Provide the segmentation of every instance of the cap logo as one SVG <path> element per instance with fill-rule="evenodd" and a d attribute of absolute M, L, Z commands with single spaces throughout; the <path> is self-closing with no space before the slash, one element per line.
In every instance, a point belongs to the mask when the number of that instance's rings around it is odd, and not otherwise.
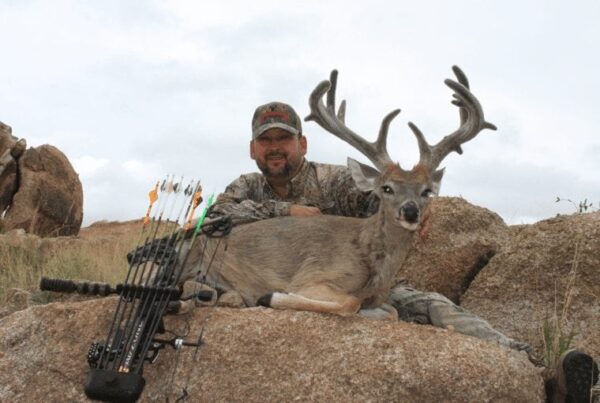
<path fill-rule="evenodd" d="M 260 120 L 261 124 L 262 124 L 266 121 L 265 120 L 271 117 L 278 117 L 287 122 L 289 121 L 289 116 L 287 113 L 279 111 L 268 111 L 270 112 L 266 112 L 261 115 Z"/>

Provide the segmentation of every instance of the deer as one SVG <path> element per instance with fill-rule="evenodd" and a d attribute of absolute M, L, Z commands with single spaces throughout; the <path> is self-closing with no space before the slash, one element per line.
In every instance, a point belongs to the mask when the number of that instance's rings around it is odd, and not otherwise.
<path fill-rule="evenodd" d="M 276 309 L 300 310 L 349 316 L 357 313 L 379 319 L 397 319 L 397 312 L 387 302 L 394 277 L 412 247 L 413 238 L 423 219 L 425 210 L 431 198 L 438 194 L 444 170 L 438 168 L 446 156 L 454 151 L 462 155 L 462 145 L 475 137 L 484 129 L 497 130 L 494 125 L 486 121 L 480 103 L 470 90 L 467 78 L 460 68 L 452 66 L 457 80 L 447 79 L 444 83 L 454 91 L 452 103 L 459 107 L 460 126 L 435 145 L 430 145 L 418 127 L 411 122 L 407 123 L 418 141 L 419 161 L 409 171 L 391 158 L 387 150 L 388 129 L 393 119 L 400 113 L 399 109 L 391 111 L 382 121 L 376 142 L 369 142 L 346 126 L 345 119 L 346 102 L 342 101 L 336 114 L 337 70 L 332 71 L 330 78 L 319 83 L 309 97 L 310 113 L 304 120 L 315 122 L 328 132 L 354 147 L 372 163 L 373 167 L 348 158 L 347 165 L 358 188 L 364 192 L 374 192 L 380 202 L 378 211 L 368 218 L 356 218 L 324 215 L 313 217 L 278 217 L 233 227 L 232 231 L 224 240 L 204 237 L 191 246 L 184 272 L 193 274 L 204 283 L 223 291 L 238 291 L 247 306 L 259 305 Z"/>

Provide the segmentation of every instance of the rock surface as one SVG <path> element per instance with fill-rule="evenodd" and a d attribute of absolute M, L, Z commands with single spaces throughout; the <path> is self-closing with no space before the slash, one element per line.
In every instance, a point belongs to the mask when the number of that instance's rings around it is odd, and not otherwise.
<path fill-rule="evenodd" d="M 11 153 L 11 149 L 16 145 L 17 139 L 12 134 L 12 129 L 8 126 L 0 122 L 0 213 L 6 210 L 12 201 L 13 196 L 17 189 L 17 161 Z"/>
<path fill-rule="evenodd" d="M 20 228 L 37 235 L 44 236 L 76 235 L 80 228 L 83 215 L 83 191 L 78 176 L 64 154 L 55 147 L 48 145 L 26 149 L 26 140 L 13 137 L 11 127 L 0 122 L 0 215 L 5 214 L 0 223 L 0 231 L 8 231 Z"/>
<path fill-rule="evenodd" d="M 3 222 L 3 229 L 7 231 L 18 228 L 24 229 L 28 232 L 44 236 L 76 235 L 80 228 L 83 216 L 83 191 L 78 176 L 64 154 L 55 147 L 48 145 L 43 145 L 38 147 L 27 149 L 19 159 L 19 180 L 18 189 L 13 198 L 10 209 L 6 212 Z"/>
<path fill-rule="evenodd" d="M 510 230 L 498 215 L 486 209 L 471 204 L 461 198 L 441 197 L 432 200 L 428 213 L 429 217 L 426 221 L 424 234 L 416 237 L 413 249 L 397 274 L 397 280 L 406 279 L 411 286 L 423 291 L 434 291 L 442 294 L 457 303 L 472 281 L 479 272 L 510 238 Z"/>
<path fill-rule="evenodd" d="M 12 135 L 12 128 L 2 122 L 0 122 L 0 152 L 4 152 L 10 139 L 14 142 L 16 142 L 16 140 Z"/>
<path fill-rule="evenodd" d="M 32 304 L 31 297 L 31 293 L 25 290 L 20 289 L 16 288 L 8 289 L 4 298 L 6 301 L 4 304 L 0 305 L 0 319 L 13 313 L 17 311 L 23 310 L 27 308 Z"/>
<path fill-rule="evenodd" d="M 145 367 L 146 386 L 141 401 L 175 401 L 185 385 L 192 401 L 388 401 L 421 402 L 427 401 L 462 402 L 466 401 L 543 402 L 542 378 L 524 355 L 493 344 L 444 330 L 398 322 L 380 322 L 358 317 L 345 318 L 304 312 L 277 311 L 261 308 L 244 309 L 202 308 L 189 317 L 192 338 L 204 327 L 204 343 L 195 358 L 193 347 L 176 353 L 169 349 L 162 352 L 157 363 Z M 85 358 L 89 342 L 103 339 L 116 299 L 107 299 L 76 303 L 58 303 L 28 308 L 0 320 L 0 401 L 86 401 L 82 387 L 88 370 Z M 169 317 L 166 327 L 182 332 L 185 327 L 185 317 Z"/>
<path fill-rule="evenodd" d="M 186 384 L 192 401 L 327 400 L 404 401 L 543 401 L 542 379 L 523 355 L 486 342 L 441 329 L 403 323 L 377 322 L 362 318 L 345 318 L 301 312 L 285 312 L 256 308 L 250 309 L 200 308 L 193 313 L 191 336 L 197 335 L 206 316 L 205 342 L 194 362 L 193 349 L 184 350 L 178 355 L 171 350 L 164 351 L 156 364 L 146 366 L 147 387 L 142 401 L 175 401 Z M 572 289 L 564 327 L 578 332 L 573 344 L 600 358 L 600 212 L 554 218 L 531 225 L 508 227 L 494 214 L 456 198 L 442 198 L 434 201 L 434 212 L 425 236 L 416 241 L 416 247 L 403 266 L 403 276 L 420 289 L 435 290 L 461 301 L 462 306 L 481 316 L 510 337 L 532 343 L 539 356 L 543 350 L 541 326 L 556 311 L 561 314 L 567 288 Z M 109 300 L 30 306 L 40 300 L 35 292 L 8 289 L 7 304 L 0 311 L 0 401 L 85 401 L 82 388 L 88 370 L 84 359 L 90 342 L 104 339 L 114 300 Z M 16 230 L 0 236 L 0 244 L 49 253 L 88 249 L 98 252 L 95 263 L 109 253 L 122 259 L 128 248 L 124 239 L 139 238 L 139 221 L 120 223 L 98 223 L 82 230 L 79 237 L 41 238 Z M 168 318 L 167 324 L 182 334 L 185 329 L 185 317 Z M 488 265 L 480 269 L 479 258 L 492 255 Z M 221 302 L 230 307 L 238 305 L 233 297 Z M 117 261 L 107 261 L 105 266 L 116 267 Z M 470 286 L 462 296 L 463 285 Z"/>
<path fill-rule="evenodd" d="M 3 212 L 11 205 L 13 197 L 18 188 L 17 183 L 17 162 L 10 154 L 9 150 L 2 154 L 0 154 L 0 211 Z"/>
<path fill-rule="evenodd" d="M 564 330 L 575 331 L 574 345 L 600 358 L 600 212 L 559 217 L 520 227 L 520 231 L 511 240 L 478 275 L 463 298 L 464 307 L 485 318 L 499 330 L 516 339 L 528 341 L 539 351 L 543 351 L 542 326 L 545 320 L 552 320 L 554 313 L 560 318 L 566 302 Z"/>

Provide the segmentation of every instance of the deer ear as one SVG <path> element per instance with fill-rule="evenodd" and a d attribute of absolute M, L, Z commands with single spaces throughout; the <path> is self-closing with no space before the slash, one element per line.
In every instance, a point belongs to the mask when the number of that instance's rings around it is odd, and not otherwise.
<path fill-rule="evenodd" d="M 432 184 L 432 189 L 436 195 L 439 195 L 440 188 L 441 186 L 441 182 L 444 172 L 444 168 L 437 170 L 433 173 L 431 178 Z"/>
<path fill-rule="evenodd" d="M 368 192 L 374 190 L 376 181 L 380 175 L 379 171 L 367 165 L 361 163 L 351 158 L 347 158 L 347 164 L 349 169 L 358 189 L 364 192 Z"/>

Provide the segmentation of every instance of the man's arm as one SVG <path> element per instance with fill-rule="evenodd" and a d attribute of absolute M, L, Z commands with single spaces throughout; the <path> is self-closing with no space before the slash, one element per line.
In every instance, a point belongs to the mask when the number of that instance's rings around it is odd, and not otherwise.
<path fill-rule="evenodd" d="M 241 224 L 279 216 L 285 216 L 290 214 L 292 204 L 288 202 L 266 199 L 261 190 L 259 192 L 260 182 L 250 175 L 243 175 L 226 187 L 225 191 L 218 196 L 216 201 L 210 210 L 210 215 L 227 215 L 231 216 L 233 224 Z"/>

